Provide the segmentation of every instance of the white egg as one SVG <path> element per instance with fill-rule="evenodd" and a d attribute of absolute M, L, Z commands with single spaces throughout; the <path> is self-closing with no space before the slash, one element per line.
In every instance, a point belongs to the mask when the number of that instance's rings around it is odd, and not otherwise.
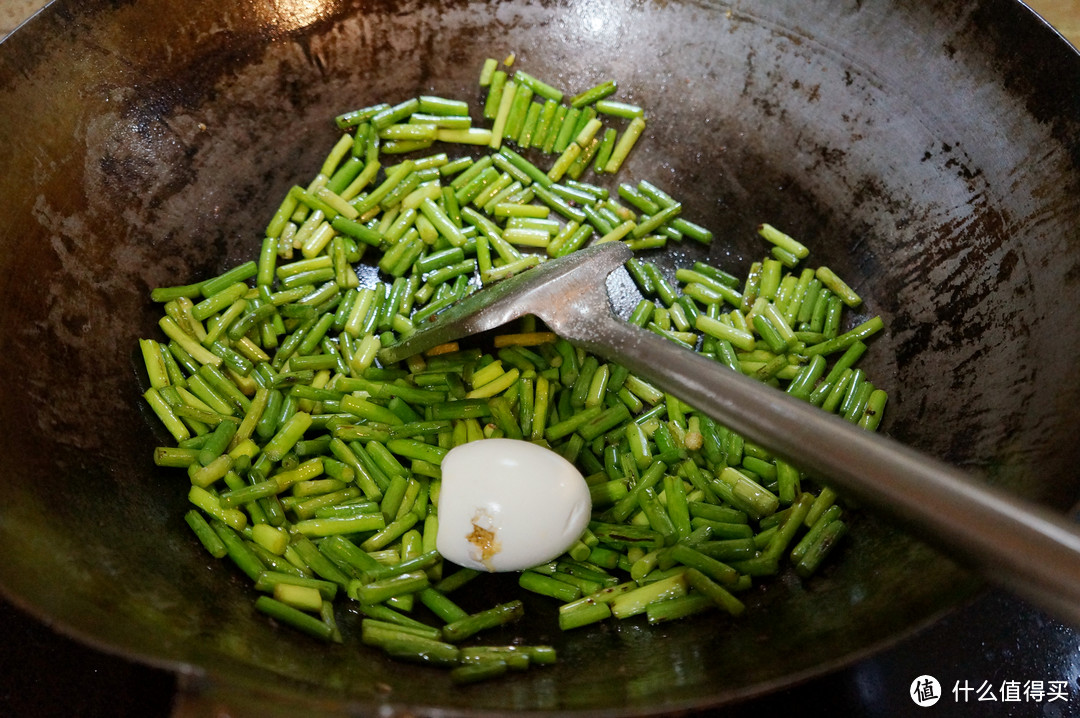
<path fill-rule="evenodd" d="M 518 571 L 550 561 L 565 552 L 582 534 L 590 519 L 591 501 L 587 483 L 574 465 L 555 452 L 527 441 L 500 438 L 479 440 L 455 447 L 441 460 L 442 478 L 438 501 L 438 528 L 435 545 L 443 557 L 462 566 L 489 571 Z"/>

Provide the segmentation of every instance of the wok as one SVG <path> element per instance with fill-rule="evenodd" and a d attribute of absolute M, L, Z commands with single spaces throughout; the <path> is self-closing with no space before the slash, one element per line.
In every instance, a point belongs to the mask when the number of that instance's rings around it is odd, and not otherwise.
<path fill-rule="evenodd" d="M 154 468 L 149 449 L 162 439 L 141 409 L 135 340 L 153 334 L 158 310 L 148 300 L 149 288 L 202 278 L 252 256 L 267 218 L 289 186 L 308 178 L 337 135 L 329 119 L 345 109 L 427 93 L 474 99 L 481 59 L 511 52 L 535 75 L 577 90 L 612 76 L 653 118 L 623 177 L 653 181 L 684 200 L 686 212 L 718 233 L 707 257 L 738 272 L 763 252 L 752 228 L 766 220 L 810 243 L 816 259 L 847 277 L 890 328 L 875 344 L 870 371 L 892 394 L 886 432 L 1027 498 L 1064 511 L 1080 496 L 1079 387 L 1072 374 L 1080 344 L 1080 204 L 1080 95 L 1080 57 L 1019 3 L 1006 0 L 858 2 L 464 2 L 237 0 L 192 4 L 140 2 L 57 2 L 0 46 L 0 238 L 1 451 L 8 473 L 0 485 L 0 586 L 7 597 L 62 631 L 98 647 L 186 675 L 190 689 L 252 714 L 400 712 L 454 714 L 529 710 L 644 714 L 722 705 L 805 680 L 878 650 L 976 595 L 980 582 L 921 539 L 866 513 L 858 513 L 841 556 L 823 574 L 805 584 L 788 575 L 752 595 L 744 618 L 690 620 L 653 630 L 631 623 L 559 635 L 542 600 L 512 632 L 557 645 L 561 663 L 489 686 L 452 688 L 445 674 L 391 662 L 352 643 L 326 648 L 253 614 L 247 582 L 206 557 L 182 522 L 186 495 L 175 473 Z M 681 246 L 657 258 L 667 269 L 697 256 Z M 353 634 L 359 618 L 345 610 L 339 620 Z"/>

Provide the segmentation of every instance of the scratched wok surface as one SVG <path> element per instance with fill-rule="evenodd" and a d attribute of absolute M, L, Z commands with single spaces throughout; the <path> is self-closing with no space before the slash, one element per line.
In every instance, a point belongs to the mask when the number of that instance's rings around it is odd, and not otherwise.
<path fill-rule="evenodd" d="M 181 475 L 153 467 L 150 449 L 162 439 L 141 407 L 135 340 L 154 335 L 158 308 L 147 301 L 151 287 L 195 281 L 255 256 L 265 223 L 288 187 L 308 180 L 337 136 L 330 118 L 346 109 L 428 93 L 473 100 L 481 60 L 515 52 L 526 71 L 576 93 L 610 77 L 620 81 L 620 98 L 647 106 L 651 124 L 620 179 L 649 179 L 685 201 L 685 216 L 712 227 L 718 238 L 708 250 L 678 246 L 653 258 L 669 271 L 702 256 L 739 274 L 764 251 L 752 228 L 766 220 L 810 244 L 813 263 L 835 267 L 886 320 L 890 331 L 875 340 L 870 371 L 892 394 L 886 432 L 1034 500 L 1065 510 L 1077 499 L 1080 413 L 1074 369 L 1080 345 L 1080 202 L 1080 67 L 1076 53 L 1020 3 L 994 0 L 869 3 L 779 0 L 767 3 L 641 2 L 324 2 L 230 0 L 190 3 L 57 2 L 0 46 L 0 450 L 6 472 L 0 484 L 0 586 L 5 596 L 63 632 L 100 648 L 181 672 L 196 689 L 260 712 L 344 712 L 497 713 L 513 709 L 604 714 L 651 713 L 717 705 L 775 690 L 858 659 L 940 616 L 977 593 L 980 582 L 918 539 L 869 514 L 856 514 L 847 544 L 823 574 L 806 583 L 787 575 L 748 595 L 748 613 L 737 622 L 717 615 L 651 629 L 635 621 L 559 634 L 550 602 L 529 599 L 529 619 L 492 639 L 516 636 L 557 645 L 560 664 L 490 685 L 453 688 L 444 673 L 385 660 L 354 641 L 326 648 L 252 611 L 253 591 L 236 572 L 207 558 L 182 521 L 186 495 Z M 358 616 L 344 609 L 339 619 L 347 633 L 358 634 Z M 476 605 L 513 589 L 497 579 Z"/>

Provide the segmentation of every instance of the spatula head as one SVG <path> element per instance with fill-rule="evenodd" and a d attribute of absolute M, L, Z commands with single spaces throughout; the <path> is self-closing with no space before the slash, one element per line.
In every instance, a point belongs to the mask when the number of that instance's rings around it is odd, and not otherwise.
<path fill-rule="evenodd" d="M 564 257 L 549 260 L 519 274 L 482 289 L 452 305 L 402 340 L 380 350 L 377 357 L 384 363 L 393 363 L 441 344 L 495 328 L 517 318 L 532 314 L 545 321 L 552 330 L 558 332 L 560 320 L 572 317 L 573 313 L 584 309 L 610 311 L 606 290 L 606 277 L 632 256 L 631 250 L 622 242 L 607 242 L 578 251 Z"/>

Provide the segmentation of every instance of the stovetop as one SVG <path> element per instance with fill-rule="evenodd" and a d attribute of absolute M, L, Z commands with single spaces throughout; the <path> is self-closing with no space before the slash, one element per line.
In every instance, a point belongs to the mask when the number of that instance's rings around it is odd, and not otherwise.
<path fill-rule="evenodd" d="M 736 706 L 700 714 L 745 718 L 788 714 L 804 716 L 831 715 L 858 718 L 954 717 L 1063 718 L 1080 714 L 1080 634 L 1010 596 L 989 591 L 932 626 L 886 651 L 823 677 Z M 5 645 L 0 662 L 0 716 L 138 718 L 170 716 L 177 684 L 173 674 L 99 652 L 60 635 L 6 603 L 0 601 L 0 632 Z M 922 708 L 915 699 L 931 702 L 937 697 L 935 705 Z"/>

